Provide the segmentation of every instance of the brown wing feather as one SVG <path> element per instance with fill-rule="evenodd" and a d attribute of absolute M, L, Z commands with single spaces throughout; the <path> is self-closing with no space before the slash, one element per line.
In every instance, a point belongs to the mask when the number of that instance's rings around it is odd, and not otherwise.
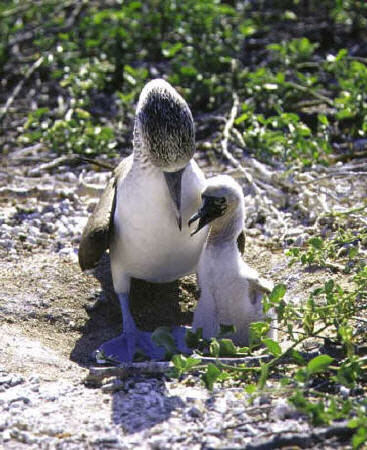
<path fill-rule="evenodd" d="M 113 219 L 115 207 L 115 203 L 116 187 L 118 180 L 126 176 L 130 169 L 132 162 L 132 155 L 127 158 L 123 159 L 114 171 L 113 175 L 105 188 L 98 203 L 95 208 L 86 225 L 82 234 L 78 255 L 79 259 L 79 264 L 82 270 L 92 269 L 96 266 L 106 250 L 109 248 L 109 242 L 113 224 Z"/>
<path fill-rule="evenodd" d="M 242 232 L 238 235 L 237 242 L 238 250 L 240 251 L 241 255 L 243 255 L 245 250 L 245 246 L 246 236 L 244 231 L 240 231 Z"/>

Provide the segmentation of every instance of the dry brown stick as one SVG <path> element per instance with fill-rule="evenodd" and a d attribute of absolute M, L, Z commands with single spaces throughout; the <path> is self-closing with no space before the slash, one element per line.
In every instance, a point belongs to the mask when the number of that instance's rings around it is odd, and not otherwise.
<path fill-rule="evenodd" d="M 32 7 L 32 3 L 27 3 L 29 4 L 24 4 L 14 7 L 15 8 L 5 10 L 0 13 L 0 18 L 5 18 L 10 17 L 13 15 L 19 15 L 19 13 L 21 13 Z"/>
<path fill-rule="evenodd" d="M 363 171 L 355 172 L 343 172 L 339 171 L 341 172 L 335 172 L 328 175 L 323 176 L 310 180 L 303 182 L 299 182 L 297 183 L 301 186 L 310 185 L 310 184 L 317 183 L 326 179 L 329 179 L 333 177 L 344 177 L 363 176 L 367 176 L 367 172 Z"/>
<path fill-rule="evenodd" d="M 355 152 L 352 151 L 351 153 L 348 153 L 336 156 L 329 156 L 331 163 L 341 162 L 345 162 L 355 158 L 366 158 L 367 156 L 367 151 Z"/>
<path fill-rule="evenodd" d="M 285 82 L 285 85 L 293 88 L 302 92 L 305 92 L 316 98 L 321 101 L 322 101 L 332 107 L 334 106 L 334 102 L 329 98 L 319 93 L 314 91 L 308 87 L 299 84 L 294 82 L 288 81 L 289 82 Z"/>
<path fill-rule="evenodd" d="M 349 438 L 354 434 L 355 429 L 348 427 L 347 421 L 341 423 L 332 425 L 326 428 L 313 430 L 309 433 L 292 433 L 288 431 L 282 431 L 282 434 L 272 433 L 275 436 L 268 440 L 257 443 L 249 443 L 241 450 L 270 450 L 278 448 L 294 446 L 298 446 L 301 448 L 312 448 L 313 445 L 335 437 L 345 439 Z"/>
<path fill-rule="evenodd" d="M 35 168 L 31 169 L 28 173 L 29 176 L 40 176 L 42 172 L 55 168 L 63 164 L 69 160 L 70 159 L 68 155 L 63 155 L 59 157 L 50 161 L 44 163 Z"/>
<path fill-rule="evenodd" d="M 83 156 L 79 155 L 74 155 L 75 157 L 76 158 L 83 162 L 87 162 L 87 163 L 95 165 L 98 167 L 106 169 L 110 171 L 113 171 L 114 169 L 115 168 L 111 165 L 107 163 L 97 160 Z"/>
<path fill-rule="evenodd" d="M 44 147 L 44 143 L 38 143 L 33 145 L 15 150 L 10 153 L 9 152 L 8 158 L 11 159 L 15 159 L 26 158 L 28 154 L 29 155 L 36 152 Z"/>
<path fill-rule="evenodd" d="M 44 58 L 42 55 L 41 57 L 37 59 L 34 63 L 27 71 L 25 75 L 22 80 L 18 83 L 13 92 L 2 109 L 0 113 L 0 124 L 6 115 L 10 107 L 22 89 L 24 84 L 41 65 L 43 62 Z"/>
<path fill-rule="evenodd" d="M 228 147 L 229 136 L 234 124 L 234 121 L 237 115 L 239 104 L 239 100 L 238 96 L 235 92 L 233 95 L 233 105 L 230 114 L 229 118 L 226 122 L 223 132 L 223 138 L 221 142 L 222 151 L 223 155 L 234 167 L 238 168 L 245 177 L 247 181 L 257 195 L 261 195 L 261 191 L 258 187 L 254 181 L 252 176 L 233 155 L 229 152 Z"/>
<path fill-rule="evenodd" d="M 287 227 L 280 213 L 273 205 L 271 200 L 266 198 L 265 191 L 258 186 L 253 177 L 243 166 L 240 161 L 231 154 L 228 149 L 228 143 L 230 134 L 233 129 L 234 122 L 238 111 L 239 103 L 239 98 L 235 92 L 233 95 L 233 105 L 230 114 L 223 131 L 223 138 L 221 142 L 223 156 L 244 175 L 246 180 L 251 187 L 260 206 L 264 207 L 264 209 L 270 210 L 276 216 L 278 220 L 283 226 L 286 231 Z"/>
<path fill-rule="evenodd" d="M 96 165 L 98 167 L 109 170 L 109 171 L 113 171 L 115 169 L 110 164 L 99 161 L 92 158 L 85 157 L 81 155 L 71 154 L 73 155 L 67 154 L 59 157 L 50 161 L 47 161 L 39 166 L 30 170 L 28 173 L 29 176 L 40 176 L 42 172 L 55 168 L 65 163 L 71 163 L 77 161 L 87 162 L 87 163 Z"/>
<path fill-rule="evenodd" d="M 102 367 L 91 367 L 85 381 L 91 383 L 100 383 L 103 379 L 113 377 L 121 377 L 125 378 L 129 375 L 144 374 L 164 374 L 168 370 L 173 368 L 173 364 L 171 362 L 167 362 L 145 361 L 146 362 L 130 363 L 122 363 L 118 366 Z"/>
<path fill-rule="evenodd" d="M 73 26 L 77 18 L 81 12 L 85 2 L 81 1 L 75 7 L 71 15 L 63 26 L 56 27 L 45 29 L 44 31 L 46 35 L 60 33 L 69 31 Z M 21 36 L 16 36 L 7 43 L 7 47 L 13 47 L 24 42 L 32 40 L 36 35 L 39 30 L 42 29 L 42 25 L 34 27 L 34 28 L 25 32 Z M 76 3 L 72 0 L 64 3 L 57 9 L 64 9 Z"/>

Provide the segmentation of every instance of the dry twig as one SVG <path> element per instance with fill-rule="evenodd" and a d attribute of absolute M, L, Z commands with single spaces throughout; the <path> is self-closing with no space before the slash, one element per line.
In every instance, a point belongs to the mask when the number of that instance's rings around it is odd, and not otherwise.
<path fill-rule="evenodd" d="M 323 442 L 327 440 L 335 437 L 343 439 L 349 439 L 354 434 L 355 430 L 352 428 L 348 427 L 347 422 L 344 422 L 335 424 L 323 429 L 315 429 L 309 433 L 291 433 L 284 430 L 281 434 L 271 433 L 276 435 L 270 439 L 259 443 L 248 443 L 242 450 L 271 450 L 277 448 L 296 446 L 303 448 L 312 448 L 317 443 Z"/>
<path fill-rule="evenodd" d="M 0 113 L 0 124 L 2 121 L 5 117 L 10 107 L 22 89 L 24 84 L 41 65 L 44 61 L 44 57 L 42 55 L 41 57 L 37 59 L 34 63 L 27 71 L 23 79 L 18 83 L 13 92 L 2 109 Z"/>

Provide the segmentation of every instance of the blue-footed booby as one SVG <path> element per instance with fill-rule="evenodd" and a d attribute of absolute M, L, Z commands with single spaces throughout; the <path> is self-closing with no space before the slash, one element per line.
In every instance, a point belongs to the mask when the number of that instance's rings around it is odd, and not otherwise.
<path fill-rule="evenodd" d="M 131 361 L 138 348 L 153 359 L 160 359 L 165 352 L 152 343 L 151 333 L 138 330 L 130 311 L 129 296 L 131 277 L 158 283 L 173 281 L 187 274 L 195 272 L 202 248 L 207 236 L 206 229 L 191 238 L 188 221 L 201 204 L 200 195 L 205 183 L 204 175 L 192 158 L 195 150 L 194 124 L 191 112 L 186 102 L 170 84 L 160 78 L 146 84 L 141 93 L 136 110 L 133 141 L 133 153 L 120 163 L 87 224 L 83 233 L 79 249 L 79 262 L 82 270 L 95 267 L 105 250 L 110 249 L 111 268 L 114 288 L 120 302 L 123 319 L 123 333 L 100 347 L 104 354 L 122 361 Z M 175 330 L 174 336 L 183 342 L 181 330 Z"/>
<path fill-rule="evenodd" d="M 197 228 L 193 235 L 206 225 L 210 224 L 209 234 L 198 264 L 198 276 L 201 293 L 197 308 L 194 313 L 193 329 L 203 328 L 203 338 L 209 338 L 217 336 L 220 330 L 220 325 L 234 325 L 237 331 L 230 337 L 236 345 L 245 346 L 249 345 L 249 335 L 250 323 L 264 320 L 262 304 L 263 295 L 271 291 L 273 285 L 270 281 L 260 278 L 258 273 L 244 262 L 238 249 L 237 240 L 243 228 L 245 210 L 243 193 L 239 184 L 230 177 L 225 175 L 220 175 L 207 180 L 206 186 L 202 193 L 202 205 L 198 212 L 189 219 L 189 224 L 199 220 Z M 275 337 L 274 330 L 270 329 L 269 336 Z"/>

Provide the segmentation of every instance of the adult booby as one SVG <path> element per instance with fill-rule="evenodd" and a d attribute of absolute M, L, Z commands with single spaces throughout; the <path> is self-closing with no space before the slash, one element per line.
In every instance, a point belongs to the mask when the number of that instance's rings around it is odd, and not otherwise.
<path fill-rule="evenodd" d="M 204 175 L 192 158 L 195 150 L 194 125 L 191 112 L 186 102 L 170 84 L 160 78 L 146 84 L 140 95 L 135 117 L 132 155 L 124 159 L 117 168 L 87 224 L 83 233 L 79 250 L 79 262 L 82 270 L 95 267 L 105 250 L 109 248 L 114 289 L 120 301 L 123 319 L 123 334 L 99 347 L 107 355 L 122 361 L 132 361 L 137 348 L 154 359 L 162 358 L 164 352 L 151 342 L 151 333 L 138 330 L 130 311 L 129 294 L 131 277 L 153 282 L 170 282 L 195 271 L 207 233 L 206 229 L 191 238 L 188 220 L 201 204 L 200 195 L 205 183 Z M 175 330 L 177 340 L 181 335 L 180 330 Z"/>
<path fill-rule="evenodd" d="M 249 329 L 252 322 L 263 320 L 262 296 L 272 290 L 272 283 L 259 277 L 258 273 L 243 261 L 237 246 L 237 239 L 243 228 L 244 216 L 244 198 L 241 186 L 229 176 L 221 175 L 207 180 L 207 185 L 202 194 L 202 205 L 198 212 L 189 220 L 189 224 L 199 220 L 197 228 L 193 234 L 210 223 L 210 228 L 207 240 L 202 252 L 198 267 L 198 275 L 201 294 L 197 308 L 194 313 L 193 326 L 195 330 L 202 328 L 204 338 L 210 338 L 218 335 L 221 324 L 236 326 L 236 331 L 231 337 L 234 343 L 241 346 L 247 346 L 249 342 Z M 271 330 L 269 335 L 274 337 L 274 330 Z"/>

